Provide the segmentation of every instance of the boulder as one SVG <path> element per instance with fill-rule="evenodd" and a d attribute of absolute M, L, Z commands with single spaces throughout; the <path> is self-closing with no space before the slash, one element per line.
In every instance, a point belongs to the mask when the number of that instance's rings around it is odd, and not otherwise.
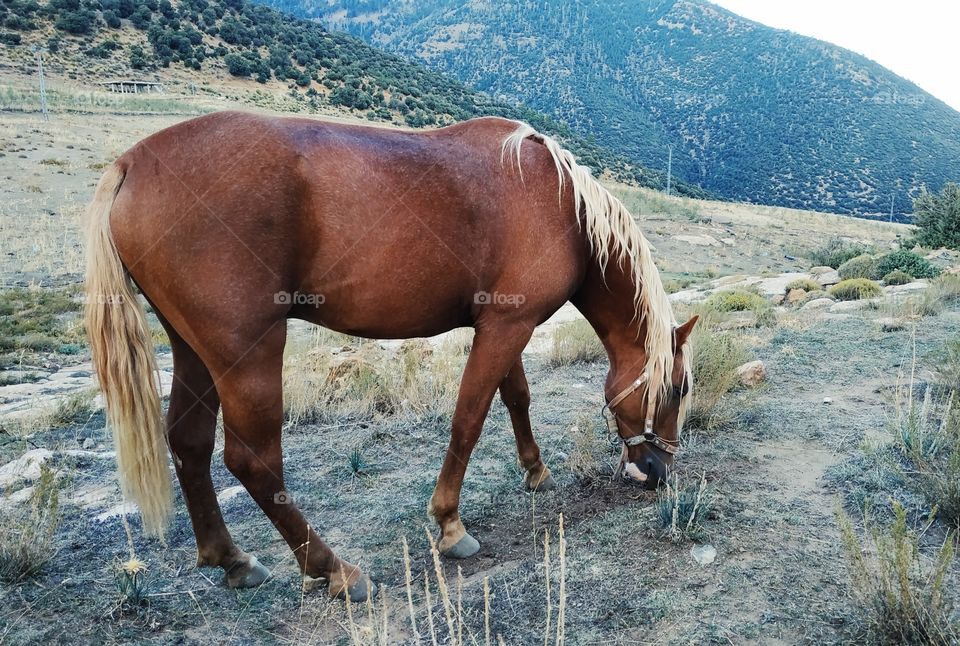
<path fill-rule="evenodd" d="M 800 302 L 804 299 L 807 294 L 806 290 L 802 289 L 791 289 L 787 295 L 785 299 L 788 304 L 794 305 Z"/>
<path fill-rule="evenodd" d="M 836 302 L 829 298 L 818 298 L 807 302 L 800 308 L 803 310 L 817 310 L 831 307 Z"/>
<path fill-rule="evenodd" d="M 720 246 L 720 242 L 711 236 L 707 235 L 675 235 L 675 240 L 698 246 Z"/>
<path fill-rule="evenodd" d="M 840 282 L 840 277 L 837 270 L 829 269 L 829 271 L 818 273 L 811 272 L 811 277 L 822 286 L 830 286 Z"/>
<path fill-rule="evenodd" d="M 877 318 L 877 322 L 883 332 L 893 332 L 905 330 L 905 324 L 899 320 L 891 317 Z"/>
<path fill-rule="evenodd" d="M 751 387 L 756 386 L 765 381 L 767 374 L 765 364 L 760 360 L 754 360 L 738 367 L 737 371 L 740 381 L 744 386 Z"/>

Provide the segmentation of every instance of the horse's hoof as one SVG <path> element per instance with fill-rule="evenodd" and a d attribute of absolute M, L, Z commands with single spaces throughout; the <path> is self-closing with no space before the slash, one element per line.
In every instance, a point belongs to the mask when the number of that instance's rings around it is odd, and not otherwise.
<path fill-rule="evenodd" d="M 537 484 L 532 479 L 527 482 L 528 489 L 531 491 L 540 492 L 550 491 L 556 488 L 556 483 L 551 474 L 548 473 L 545 478 L 541 479 Z"/>
<path fill-rule="evenodd" d="M 480 546 L 479 542 L 468 533 L 464 533 L 460 540 L 454 545 L 448 549 L 441 550 L 445 557 L 457 559 L 463 559 L 471 557 L 479 551 Z"/>
<path fill-rule="evenodd" d="M 239 563 L 230 569 L 226 574 L 226 583 L 229 588 L 251 588 L 259 586 L 265 582 L 270 576 L 270 571 L 258 561 L 255 556 L 250 556 L 248 561 Z"/>
<path fill-rule="evenodd" d="M 332 583 L 328 591 L 331 597 L 341 600 L 346 600 L 348 593 L 350 602 L 366 602 L 368 597 L 372 599 L 376 596 L 378 589 L 378 585 L 368 577 L 363 575 L 354 583 L 346 587 L 339 585 L 336 590 Z"/>
<path fill-rule="evenodd" d="M 528 472 L 526 479 L 526 486 L 529 491 L 542 492 L 548 491 L 553 489 L 557 486 L 548 467 L 545 466 L 536 474 Z"/>

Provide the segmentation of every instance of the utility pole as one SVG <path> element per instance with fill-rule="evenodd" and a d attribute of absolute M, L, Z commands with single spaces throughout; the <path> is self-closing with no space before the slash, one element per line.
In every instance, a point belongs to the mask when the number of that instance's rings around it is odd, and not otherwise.
<path fill-rule="evenodd" d="M 34 46 L 33 50 L 35 54 L 35 59 L 37 64 L 39 83 L 39 93 L 41 110 L 44 121 L 49 121 L 45 84 L 42 55 L 46 50 L 45 48 Z"/>
<path fill-rule="evenodd" d="M 672 167 L 672 150 L 673 146 L 669 144 L 668 149 L 668 165 L 667 180 L 666 195 L 670 197 L 671 191 Z"/>
<path fill-rule="evenodd" d="M 894 213 L 894 199 L 895 195 L 893 193 L 891 196 L 890 209 L 889 222 L 891 222 L 892 224 Z"/>

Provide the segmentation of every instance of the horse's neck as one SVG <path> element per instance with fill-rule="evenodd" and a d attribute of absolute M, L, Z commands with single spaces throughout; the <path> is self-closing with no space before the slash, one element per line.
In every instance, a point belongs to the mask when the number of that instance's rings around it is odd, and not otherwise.
<path fill-rule="evenodd" d="M 597 333 L 606 350 L 611 362 L 611 373 L 617 373 L 621 367 L 625 370 L 636 365 L 638 373 L 645 361 L 644 341 L 646 336 L 645 322 L 637 318 L 635 303 L 635 287 L 627 263 L 622 267 L 612 258 L 604 272 L 593 262 L 588 270 L 584 282 L 571 300 Z"/>

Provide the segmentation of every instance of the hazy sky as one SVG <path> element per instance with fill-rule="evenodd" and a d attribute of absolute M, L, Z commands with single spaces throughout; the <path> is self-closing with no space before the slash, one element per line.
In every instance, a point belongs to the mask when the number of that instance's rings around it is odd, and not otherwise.
<path fill-rule="evenodd" d="M 830 42 L 862 54 L 910 80 L 956 109 L 960 111 L 960 73 L 957 68 L 960 61 L 960 3 L 956 0 L 711 0 L 716 4 L 752 20 Z"/>

